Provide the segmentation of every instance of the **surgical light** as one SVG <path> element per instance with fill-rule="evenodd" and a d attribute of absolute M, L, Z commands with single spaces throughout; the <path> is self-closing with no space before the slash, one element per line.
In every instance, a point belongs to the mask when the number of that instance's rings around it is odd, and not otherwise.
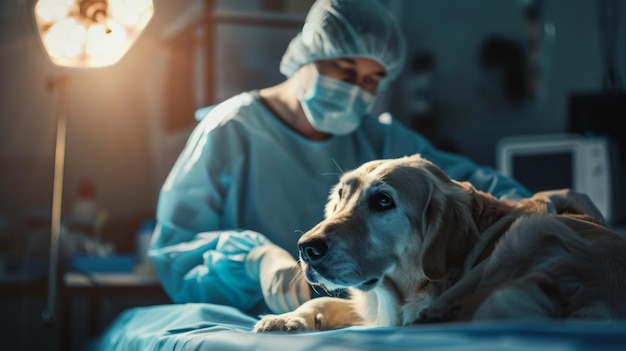
<path fill-rule="evenodd" d="M 37 0 L 33 9 L 35 22 L 43 46 L 52 63 L 58 66 L 81 69 L 111 66 L 117 63 L 133 45 L 152 17 L 154 9 L 152 0 Z M 48 296 L 47 308 L 42 313 L 43 320 L 49 324 L 53 323 L 56 298 L 57 268 L 61 235 L 61 216 L 67 121 L 67 107 L 69 74 L 63 71 L 59 76 L 49 80 L 49 87 L 58 89 L 57 126 L 51 221 Z"/>
<path fill-rule="evenodd" d="M 152 0 L 38 0 L 34 7 L 34 16 L 41 41 L 51 61 L 55 64 L 60 66 L 80 68 L 111 66 L 120 60 L 137 39 L 152 17 L 154 9 Z"/>

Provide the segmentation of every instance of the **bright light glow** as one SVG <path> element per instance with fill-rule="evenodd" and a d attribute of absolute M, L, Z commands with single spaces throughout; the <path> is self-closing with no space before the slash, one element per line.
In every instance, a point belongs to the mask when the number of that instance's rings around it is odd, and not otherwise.
<path fill-rule="evenodd" d="M 90 28 L 87 33 L 86 54 L 95 58 L 103 58 L 115 56 L 117 54 L 121 51 L 124 51 L 126 40 L 126 33 L 122 26 L 112 21 L 108 21 L 106 27 L 103 25 L 95 25 Z"/>
<path fill-rule="evenodd" d="M 110 0 L 109 2 L 110 10 L 112 17 L 118 20 L 126 26 L 135 26 L 140 24 L 144 15 L 152 8 L 152 0 Z"/>
<path fill-rule="evenodd" d="M 59 58 L 63 57 L 70 58 L 75 58 L 79 57 L 85 44 L 86 36 L 86 32 L 85 28 L 77 23 L 74 19 L 66 18 L 52 25 L 44 37 L 44 41 L 49 53 L 52 57 Z"/>
<path fill-rule="evenodd" d="M 67 16 L 75 0 L 40 0 L 35 9 L 36 15 L 40 17 L 43 22 L 48 23 L 55 21 L 59 21 Z"/>
<path fill-rule="evenodd" d="M 96 23 L 91 19 L 82 17 L 77 4 L 79 0 L 40 0 L 35 4 L 34 13 L 36 22 L 42 42 L 52 62 L 58 65 L 72 67 L 101 67 L 111 65 L 119 61 L 134 43 L 153 15 L 153 0 L 101 0 L 93 6 L 98 6 L 106 4 L 106 14 L 98 18 Z"/>

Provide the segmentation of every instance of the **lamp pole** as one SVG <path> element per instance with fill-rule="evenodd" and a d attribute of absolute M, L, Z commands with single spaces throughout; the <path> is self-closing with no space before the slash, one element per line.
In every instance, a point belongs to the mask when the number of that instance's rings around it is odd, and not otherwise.
<path fill-rule="evenodd" d="M 51 228 L 50 251 L 48 283 L 48 294 L 47 307 L 42 313 L 43 321 L 51 325 L 54 321 L 58 275 L 58 261 L 60 245 L 62 205 L 63 179 L 65 157 L 67 122 L 67 100 L 69 77 L 68 73 L 61 73 L 57 76 L 52 78 L 47 81 L 47 87 L 52 90 L 57 88 L 57 127 L 55 153 L 55 162 L 53 184 L 52 211 L 51 216 Z"/>
<path fill-rule="evenodd" d="M 137 39 L 153 15 L 153 0 L 132 0 L 133 6 L 127 6 L 130 2 L 103 0 L 73 0 L 69 1 L 37 0 L 33 7 L 33 14 L 42 44 L 52 63 L 59 66 L 78 68 L 106 67 L 117 63 Z M 41 313 L 45 323 L 51 324 L 55 318 L 57 285 L 59 281 L 58 264 L 62 226 L 61 222 L 63 181 L 66 142 L 68 89 L 69 77 L 68 73 L 62 73 L 46 82 L 49 89 L 58 89 L 57 99 L 57 127 L 53 189 L 47 308 Z"/>

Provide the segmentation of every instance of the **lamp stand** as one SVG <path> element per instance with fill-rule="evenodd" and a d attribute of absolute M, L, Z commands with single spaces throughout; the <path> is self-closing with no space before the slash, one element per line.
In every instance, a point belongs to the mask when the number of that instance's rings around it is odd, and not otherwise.
<path fill-rule="evenodd" d="M 53 184 L 53 196 L 52 200 L 50 250 L 49 265 L 47 307 L 42 313 L 42 317 L 45 323 L 50 324 L 54 323 L 58 275 L 58 267 L 61 231 L 62 199 L 66 141 L 67 121 L 67 100 L 69 77 L 68 73 L 62 73 L 57 76 L 52 78 L 47 81 L 47 87 L 52 90 L 58 88 L 57 101 L 57 128 L 55 152 L 55 162 Z"/>

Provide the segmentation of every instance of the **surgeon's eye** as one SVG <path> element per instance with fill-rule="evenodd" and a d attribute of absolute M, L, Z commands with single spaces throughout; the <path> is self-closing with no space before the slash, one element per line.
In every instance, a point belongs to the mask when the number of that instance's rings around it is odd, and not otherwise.
<path fill-rule="evenodd" d="M 362 88 L 371 93 L 375 93 L 377 90 L 380 80 L 380 78 L 376 78 L 369 76 L 367 76 L 363 79 Z"/>
<path fill-rule="evenodd" d="M 395 208 L 395 203 L 390 195 L 386 192 L 378 192 L 374 194 L 369 198 L 369 205 L 370 209 L 376 211 L 380 211 L 380 212 L 389 210 Z"/>

